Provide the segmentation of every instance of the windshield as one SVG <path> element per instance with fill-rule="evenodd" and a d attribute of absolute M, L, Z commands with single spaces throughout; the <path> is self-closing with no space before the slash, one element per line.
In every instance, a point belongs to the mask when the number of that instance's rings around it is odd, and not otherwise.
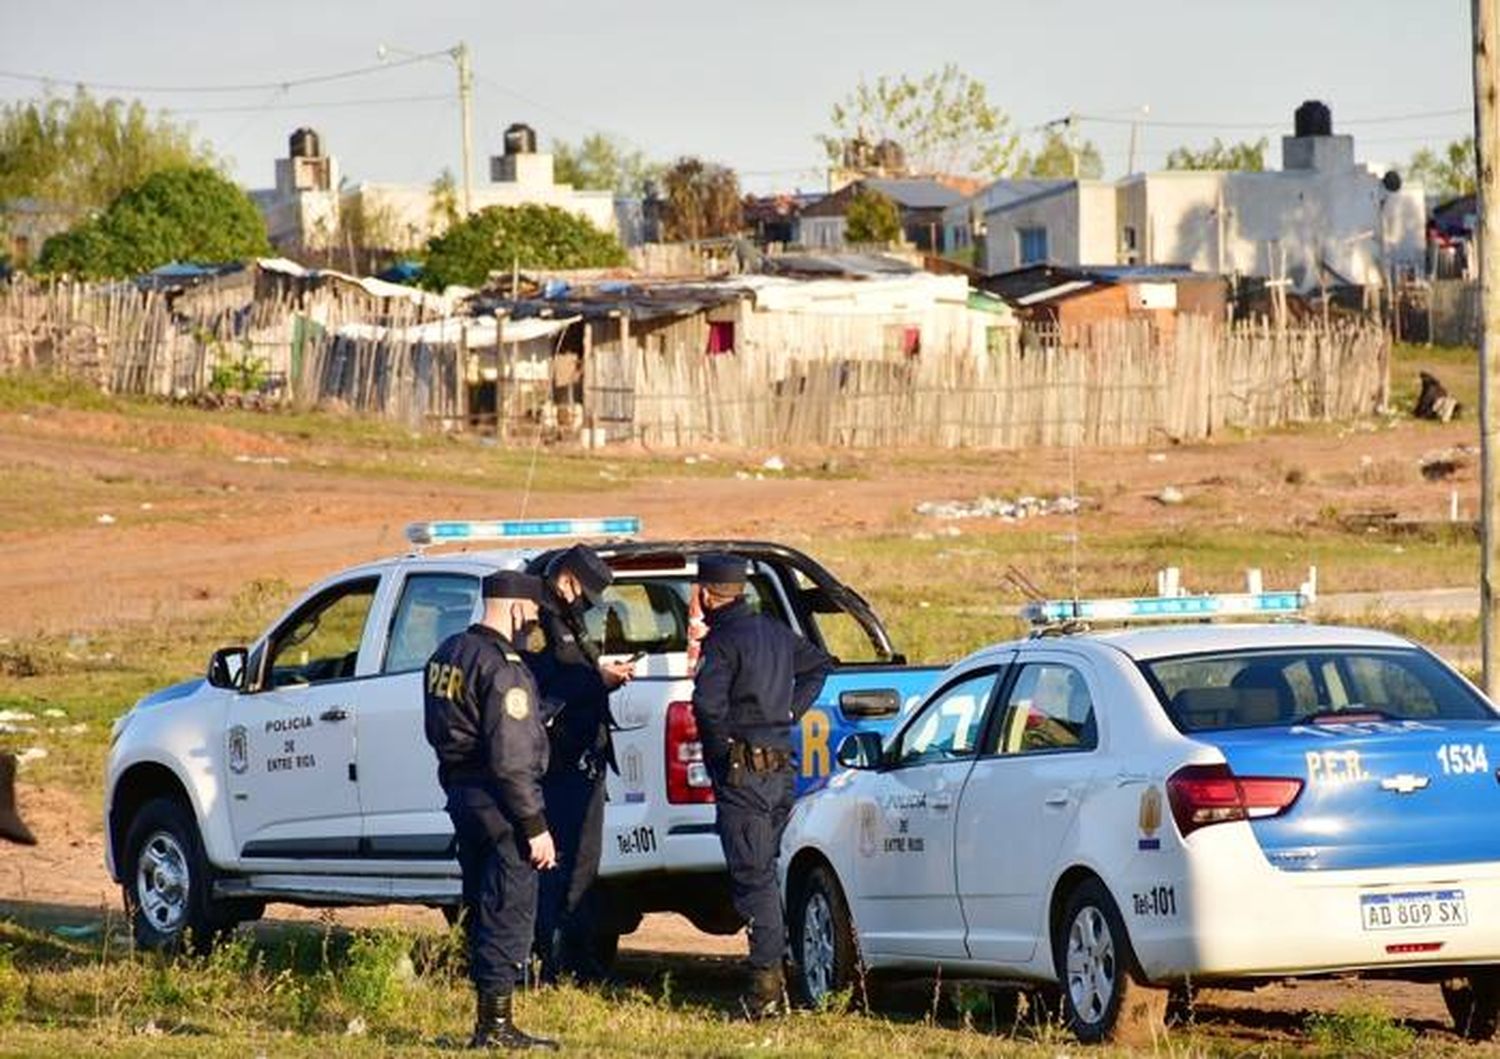
<path fill-rule="evenodd" d="M 1138 663 L 1178 729 L 1184 733 L 1299 724 L 1310 721 L 1336 720 L 1341 716 L 1416 721 L 1493 719 L 1495 714 L 1471 687 L 1425 652 L 1415 649 L 1381 649 L 1301 648 L 1293 650 L 1202 654 L 1159 659 Z"/>

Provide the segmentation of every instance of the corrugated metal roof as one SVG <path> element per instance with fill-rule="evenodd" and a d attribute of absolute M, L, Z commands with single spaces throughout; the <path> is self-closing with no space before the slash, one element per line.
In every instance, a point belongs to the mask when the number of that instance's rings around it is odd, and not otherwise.
<path fill-rule="evenodd" d="M 942 209 L 962 201 L 964 197 L 961 193 L 936 181 L 923 179 L 866 179 L 861 182 L 864 186 L 877 191 L 891 199 L 899 205 L 909 209 Z"/>

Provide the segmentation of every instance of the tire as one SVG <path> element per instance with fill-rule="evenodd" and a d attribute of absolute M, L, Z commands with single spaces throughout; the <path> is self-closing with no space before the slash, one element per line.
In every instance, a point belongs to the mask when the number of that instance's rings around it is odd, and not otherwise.
<path fill-rule="evenodd" d="M 1168 990 L 1150 987 L 1141 976 L 1118 908 L 1104 885 L 1095 877 L 1082 881 L 1067 898 L 1061 919 L 1054 925 L 1053 954 L 1061 992 L 1063 1020 L 1067 1028 L 1084 1043 L 1142 1044 L 1158 1040 L 1163 1030 Z"/>
<path fill-rule="evenodd" d="M 1441 984 L 1442 995 L 1457 1033 L 1466 1040 L 1480 1042 L 1493 1040 L 1500 1025 L 1500 968 L 1494 967 L 1473 968 L 1467 977 L 1444 980 Z"/>
<path fill-rule="evenodd" d="M 858 991 L 862 990 L 863 979 L 852 921 L 844 895 L 832 871 L 820 864 L 811 870 L 794 892 L 789 914 L 792 949 L 795 959 L 793 976 L 795 991 L 802 1002 L 814 1008 L 822 1006 L 833 995 L 852 986 Z M 856 995 L 855 1003 L 863 1003 L 867 998 Z"/>
<path fill-rule="evenodd" d="M 237 919 L 230 904 L 213 902 L 211 873 L 192 814 L 178 801 L 159 797 L 145 804 L 129 824 L 124 847 L 123 899 L 136 947 L 147 950 L 174 952 L 188 950 L 206 954 Z"/>

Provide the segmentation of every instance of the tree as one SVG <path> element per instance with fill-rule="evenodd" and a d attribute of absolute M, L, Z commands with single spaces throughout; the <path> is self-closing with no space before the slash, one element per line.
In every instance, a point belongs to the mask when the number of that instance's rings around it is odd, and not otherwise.
<path fill-rule="evenodd" d="M 1474 138 L 1469 136 L 1449 143 L 1440 155 L 1429 148 L 1422 148 L 1414 153 L 1403 174 L 1407 181 L 1421 184 L 1426 192 L 1445 200 L 1474 193 L 1477 185 L 1477 164 Z"/>
<path fill-rule="evenodd" d="M 626 254 L 614 236 L 593 226 L 587 219 L 556 207 L 531 204 L 514 207 L 491 206 L 470 215 L 427 242 L 422 283 L 437 291 L 454 284 L 477 287 L 482 285 L 493 271 L 508 271 L 514 266 L 533 269 L 574 269 L 624 265 Z"/>
<path fill-rule="evenodd" d="M 1245 142 L 1226 144 L 1216 137 L 1207 148 L 1197 150 L 1184 146 L 1173 149 L 1167 156 L 1166 166 L 1170 170 L 1222 170 L 1259 172 L 1265 169 L 1265 154 L 1268 148 L 1268 140 L 1264 137 L 1254 142 Z"/>
<path fill-rule="evenodd" d="M 999 177 L 1011 171 L 1018 142 L 1006 113 L 988 101 L 985 87 L 951 63 L 917 78 L 880 76 L 872 84 L 862 79 L 853 92 L 831 109 L 830 119 L 834 133 L 818 137 L 833 165 L 843 164 L 845 145 L 854 138 L 869 141 L 892 140 L 904 149 L 907 171 L 920 174 L 969 174 Z"/>
<path fill-rule="evenodd" d="M 1050 127 L 1045 129 L 1042 145 L 1036 153 L 1023 152 L 1016 165 L 1015 176 L 1034 178 L 1068 178 L 1076 176 L 1085 179 L 1100 179 L 1104 172 L 1102 157 L 1096 145 L 1087 139 L 1076 145 L 1078 170 L 1074 170 L 1074 146 L 1067 134 Z"/>
<path fill-rule="evenodd" d="M 663 175 L 662 238 L 666 242 L 687 241 L 735 235 L 741 231 L 743 224 L 743 211 L 737 176 L 731 168 L 715 163 L 708 163 L 696 157 L 682 157 Z"/>
<path fill-rule="evenodd" d="M 861 187 L 853 195 L 846 210 L 846 241 L 853 243 L 891 243 L 900 239 L 902 232 L 900 213 L 897 204 L 887 196 L 872 188 Z"/>
<path fill-rule="evenodd" d="M 195 143 L 189 129 L 160 115 L 153 117 L 139 101 L 97 100 L 80 87 L 71 98 L 55 97 L 11 103 L 0 109 L 0 202 L 27 196 L 46 200 L 83 212 L 105 208 L 128 189 L 138 186 L 152 174 L 165 169 L 210 165 L 213 159 L 205 146 Z"/>
<path fill-rule="evenodd" d="M 445 167 L 431 185 L 429 214 L 436 228 L 444 230 L 457 222 L 459 215 L 458 192 L 455 176 L 451 170 Z"/>
<path fill-rule="evenodd" d="M 44 243 L 38 263 L 41 271 L 95 278 L 135 275 L 172 261 L 205 263 L 237 261 L 271 252 L 265 227 L 258 209 L 240 187 L 210 168 L 165 169 L 116 198 L 103 213 Z"/>
<path fill-rule="evenodd" d="M 552 142 L 555 178 L 560 183 L 568 183 L 579 189 L 611 191 L 622 196 L 632 197 L 644 195 L 647 183 L 660 179 L 664 166 L 648 161 L 642 151 L 634 149 L 618 138 L 601 133 L 587 135 L 576 147 L 556 138 Z"/>

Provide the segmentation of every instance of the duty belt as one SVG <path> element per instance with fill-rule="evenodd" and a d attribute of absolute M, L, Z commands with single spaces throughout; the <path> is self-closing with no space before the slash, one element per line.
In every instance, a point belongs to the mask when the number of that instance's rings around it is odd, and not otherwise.
<path fill-rule="evenodd" d="M 729 762 L 731 766 L 738 766 L 751 773 L 762 773 L 786 771 L 791 769 L 793 764 L 792 752 L 787 748 L 754 746 L 737 740 L 731 740 L 729 744 Z"/>

